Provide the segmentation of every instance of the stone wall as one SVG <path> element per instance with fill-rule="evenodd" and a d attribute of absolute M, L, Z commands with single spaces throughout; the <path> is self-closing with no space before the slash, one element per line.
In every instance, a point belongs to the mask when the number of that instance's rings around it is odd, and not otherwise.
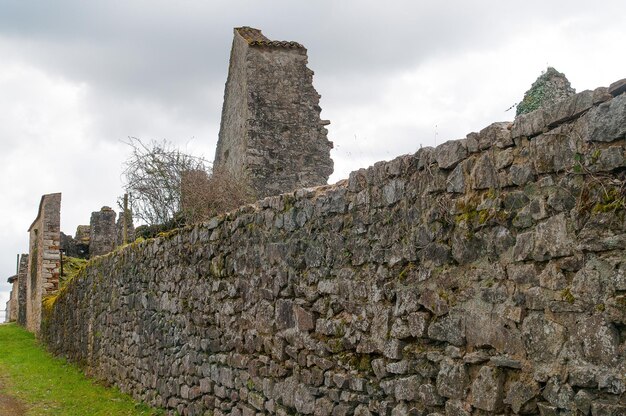
<path fill-rule="evenodd" d="M 28 275 L 26 279 L 26 325 L 28 330 L 38 334 L 40 329 L 43 297 L 56 291 L 58 287 L 60 267 L 60 215 L 61 193 L 42 195 L 37 217 L 28 230 L 30 234 Z"/>
<path fill-rule="evenodd" d="M 27 289 L 28 267 L 29 261 L 28 263 L 29 255 L 27 254 L 21 254 L 19 259 L 18 274 L 18 303 L 17 322 L 19 325 L 26 326 L 27 320 L 26 316 L 27 306 Z"/>
<path fill-rule="evenodd" d="M 13 322 L 17 320 L 18 310 L 18 286 L 17 275 L 8 278 L 8 283 L 12 284 L 12 288 L 10 292 L 9 299 L 7 303 L 5 322 Z"/>
<path fill-rule="evenodd" d="M 333 169 L 333 163 L 330 157 L 331 142 L 327 139 L 326 121 L 320 119 L 319 95 L 312 85 L 313 71 L 307 68 L 307 53 L 303 46 L 295 42 L 270 41 L 257 29 L 243 27 L 234 29 L 234 38 L 231 53 L 228 79 L 226 85 L 221 124 L 214 166 L 216 170 L 226 169 L 234 176 L 248 181 L 259 197 L 279 194 L 300 188 L 326 184 Z"/>
<path fill-rule="evenodd" d="M 96 258 L 61 294 L 47 317 L 42 337 L 51 350 L 83 365 L 92 375 L 114 384 L 135 397 L 184 415 L 219 414 L 411 415 L 484 415 L 507 414 L 578 415 L 623 415 L 626 411 L 626 196 L 626 96 L 621 85 L 579 93 L 551 107 L 520 116 L 512 123 L 496 123 L 466 137 L 360 170 L 338 184 L 271 197 L 212 220 Z"/>
<path fill-rule="evenodd" d="M 116 213 L 110 207 L 104 206 L 100 211 L 92 212 L 90 222 L 89 255 L 90 258 L 96 256 L 105 254 L 114 250 L 117 245 L 117 241 L 118 235 L 116 221 Z"/>

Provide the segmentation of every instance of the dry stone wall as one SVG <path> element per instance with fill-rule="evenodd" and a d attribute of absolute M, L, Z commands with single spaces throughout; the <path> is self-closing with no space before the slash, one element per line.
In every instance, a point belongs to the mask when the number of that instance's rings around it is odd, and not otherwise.
<path fill-rule="evenodd" d="M 619 85 L 583 92 L 553 106 L 518 117 L 514 123 L 496 123 L 465 138 L 359 170 L 338 184 L 271 197 L 201 224 L 97 258 L 61 294 L 46 319 L 42 337 L 51 350 L 85 366 L 90 373 L 143 400 L 181 414 L 445 415 L 450 416 L 510 414 L 574 415 L 623 415 L 626 411 L 626 190 L 626 95 Z"/>

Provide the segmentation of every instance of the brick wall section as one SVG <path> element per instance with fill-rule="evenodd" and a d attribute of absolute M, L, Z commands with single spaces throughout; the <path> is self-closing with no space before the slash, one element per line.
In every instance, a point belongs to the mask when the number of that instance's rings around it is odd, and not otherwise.
<path fill-rule="evenodd" d="M 604 88 L 583 92 L 549 108 L 518 117 L 514 123 L 497 123 L 464 138 L 351 173 L 349 179 L 333 185 L 271 197 L 163 238 L 142 242 L 95 260 L 60 296 L 46 323 L 43 338 L 51 350 L 85 365 L 89 372 L 150 403 L 184 415 L 216 414 L 415 415 L 577 414 L 614 415 L 626 413 L 626 199 L 623 182 L 626 165 L 626 94 Z"/>
<path fill-rule="evenodd" d="M 248 179 L 260 198 L 301 188 L 326 184 L 334 165 L 329 154 L 332 144 L 327 138 L 326 122 L 320 119 L 319 95 L 312 85 L 313 71 L 307 68 L 307 50 L 297 43 L 269 41 L 258 30 L 249 28 L 236 28 L 231 53 L 228 79 L 226 86 L 221 125 L 214 166 L 218 169 L 225 168 L 235 176 Z"/>
<path fill-rule="evenodd" d="M 26 314 L 27 330 L 38 334 L 40 329 L 43 297 L 56 291 L 58 287 L 60 268 L 60 215 L 61 193 L 55 193 L 42 196 L 37 217 L 29 229 L 30 236 L 28 276 L 26 280 Z"/>

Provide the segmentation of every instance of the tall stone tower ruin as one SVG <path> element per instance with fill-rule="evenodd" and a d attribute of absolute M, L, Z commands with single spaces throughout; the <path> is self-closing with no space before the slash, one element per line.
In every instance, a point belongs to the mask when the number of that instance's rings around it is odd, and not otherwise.
<path fill-rule="evenodd" d="M 234 176 L 247 180 L 259 198 L 286 192 L 299 188 L 325 184 L 333 170 L 333 162 L 329 155 L 333 144 L 327 138 L 326 121 L 320 119 L 319 95 L 312 85 L 313 71 L 307 68 L 307 50 L 297 42 L 272 41 L 265 37 L 260 30 L 248 27 L 235 28 L 218 141 L 214 165 L 215 170 L 224 169 Z"/>

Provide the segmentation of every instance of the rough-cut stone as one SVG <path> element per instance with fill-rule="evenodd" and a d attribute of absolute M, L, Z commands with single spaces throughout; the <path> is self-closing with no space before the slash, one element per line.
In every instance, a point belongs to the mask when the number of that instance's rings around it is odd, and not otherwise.
<path fill-rule="evenodd" d="M 542 108 L 525 114 L 518 115 L 515 119 L 511 131 L 511 136 L 514 140 L 520 137 L 526 137 L 530 138 L 536 136 L 546 130 L 545 112 Z"/>
<path fill-rule="evenodd" d="M 574 393 L 571 387 L 567 384 L 563 384 L 558 377 L 552 377 L 545 386 L 542 395 L 549 403 L 558 408 L 565 409 L 574 409 Z"/>
<path fill-rule="evenodd" d="M 567 256 L 572 253 L 573 243 L 568 232 L 566 219 L 564 214 L 559 214 L 537 225 L 533 241 L 533 245 L 532 256 L 534 260 L 541 261 L 559 257 Z"/>
<path fill-rule="evenodd" d="M 534 138 L 531 142 L 530 148 L 533 158 L 535 171 L 539 174 L 546 173 L 558 172 L 572 168 L 576 162 L 575 156 L 576 152 L 576 143 L 567 135 L 553 130 Z"/>
<path fill-rule="evenodd" d="M 465 344 L 465 320 L 463 316 L 456 314 L 451 314 L 433 321 L 428 328 L 428 336 L 433 339 L 441 341 L 445 341 L 453 345 L 462 346 Z"/>
<path fill-rule="evenodd" d="M 511 405 L 512 410 L 516 413 L 518 413 L 522 410 L 532 410 L 533 403 L 528 403 L 536 397 L 539 392 L 539 385 L 533 381 L 525 382 L 518 381 L 511 384 L 504 400 L 504 403 Z"/>
<path fill-rule="evenodd" d="M 507 122 L 496 122 L 483 129 L 477 134 L 476 138 L 478 142 L 478 146 L 480 150 L 490 149 L 493 146 L 500 148 L 506 148 L 513 145 L 513 142 L 510 131 L 513 123 Z"/>
<path fill-rule="evenodd" d="M 411 336 L 418 338 L 424 336 L 426 329 L 428 325 L 430 314 L 423 312 L 416 312 L 408 315 L 408 322 L 409 332 Z"/>
<path fill-rule="evenodd" d="M 589 112 L 588 119 L 589 132 L 588 135 L 588 140 L 596 142 L 610 142 L 623 137 L 626 135 L 626 94 L 622 94 L 617 97 L 601 104 Z"/>
<path fill-rule="evenodd" d="M 554 127 L 580 116 L 584 112 L 591 108 L 594 104 L 594 91 L 586 90 L 583 92 L 567 97 L 545 109 L 545 121 L 549 128 Z"/>
<path fill-rule="evenodd" d="M 483 366 L 479 371 L 477 376 L 471 386 L 471 397 L 470 402 L 476 408 L 492 412 L 496 412 L 501 410 L 503 406 L 503 386 L 505 378 L 503 371 L 497 368 L 488 366 Z"/>
<path fill-rule="evenodd" d="M 399 379 L 394 382 L 395 387 L 394 389 L 394 393 L 396 400 L 403 401 L 412 401 L 418 399 L 418 389 L 420 385 L 420 376 L 411 376 L 409 377 Z"/>
<path fill-rule="evenodd" d="M 582 345 L 584 355 L 586 359 L 593 363 L 602 364 L 609 366 L 613 365 L 618 356 L 617 352 L 619 347 L 619 333 L 612 324 L 606 322 L 601 315 L 595 315 L 590 317 L 585 318 L 579 323 L 576 338 Z"/>
<path fill-rule="evenodd" d="M 454 399 L 461 399 L 465 398 L 466 392 L 469 382 L 469 377 L 464 363 L 457 363 L 450 361 L 443 361 L 441 365 L 436 384 L 438 393 L 442 396 Z"/>
<path fill-rule="evenodd" d="M 440 169 L 452 169 L 461 161 L 467 157 L 468 152 L 464 142 L 462 141 L 448 141 L 438 146 L 435 150 L 435 158 Z"/>
<path fill-rule="evenodd" d="M 496 171 L 491 154 L 486 152 L 479 157 L 474 165 L 470 178 L 473 189 L 483 189 L 496 188 L 498 185 Z"/>
<path fill-rule="evenodd" d="M 542 314 L 532 313 L 523 322 L 522 327 L 522 331 L 529 356 L 533 360 L 546 362 L 554 359 L 559 352 L 565 339 L 565 329 L 562 325 L 544 318 Z"/>
<path fill-rule="evenodd" d="M 626 78 L 613 82 L 608 88 L 608 93 L 615 97 L 625 92 L 626 92 Z"/>

